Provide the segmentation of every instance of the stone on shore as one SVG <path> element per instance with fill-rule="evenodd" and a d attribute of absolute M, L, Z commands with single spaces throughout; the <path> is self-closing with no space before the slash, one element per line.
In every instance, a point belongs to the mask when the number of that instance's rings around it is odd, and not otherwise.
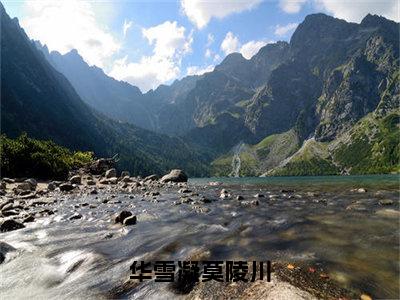
<path fill-rule="evenodd" d="M 31 186 L 30 183 L 26 182 L 21 182 L 23 183 L 19 183 L 16 188 L 17 190 L 22 191 L 29 191 L 31 190 Z"/>
<path fill-rule="evenodd" d="M 107 170 L 105 174 L 105 176 L 106 178 L 110 178 L 117 177 L 117 172 L 115 168 L 113 168 L 108 170 Z"/>
<path fill-rule="evenodd" d="M 64 184 L 60 184 L 59 189 L 60 187 L 60 191 L 70 191 L 74 188 L 72 184 L 68 183 L 62 183 Z"/>
<path fill-rule="evenodd" d="M 112 184 L 117 184 L 118 182 L 118 178 L 116 177 L 113 177 L 109 178 L 109 183 Z"/>
<path fill-rule="evenodd" d="M 168 182 L 187 182 L 188 178 L 188 176 L 182 170 L 178 169 L 173 169 L 175 170 L 171 170 L 169 174 L 164 175 L 161 179 L 161 182 L 165 183 Z"/>
<path fill-rule="evenodd" d="M 48 190 L 50 191 L 54 191 L 56 188 L 56 184 L 54 182 L 50 182 L 47 187 Z"/>
<path fill-rule="evenodd" d="M 144 181 L 154 181 L 158 179 L 159 177 L 157 175 L 153 174 L 151 175 L 150 175 L 144 178 Z"/>
<path fill-rule="evenodd" d="M 28 179 L 23 182 L 26 182 L 30 185 L 31 189 L 31 190 L 35 190 L 37 186 L 37 181 L 35 179 L 31 178 Z"/>
<path fill-rule="evenodd" d="M 15 230 L 20 229 L 25 227 L 24 225 L 16 221 L 11 219 L 6 219 L 8 220 L 4 220 L 0 225 L 0 232 L 6 232 Z"/>
<path fill-rule="evenodd" d="M 128 171 L 122 171 L 121 174 L 122 179 L 124 177 L 130 177 L 130 172 Z"/>
<path fill-rule="evenodd" d="M 73 176 L 72 176 L 69 181 L 70 181 L 71 184 L 76 184 L 80 185 L 81 183 L 81 176 L 77 175 Z"/>

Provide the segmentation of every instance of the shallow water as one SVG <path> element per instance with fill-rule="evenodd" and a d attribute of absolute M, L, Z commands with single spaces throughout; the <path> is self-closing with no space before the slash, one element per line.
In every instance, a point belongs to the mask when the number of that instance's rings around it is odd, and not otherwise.
<path fill-rule="evenodd" d="M 383 176 L 249 178 L 225 178 L 191 179 L 188 188 L 214 201 L 206 204 L 201 203 L 174 205 L 179 196 L 174 189 L 162 189 L 156 200 L 137 195 L 131 200 L 127 194 L 118 194 L 107 203 L 101 202 L 111 194 L 100 194 L 96 196 L 57 196 L 57 212 L 53 215 L 41 218 L 23 229 L 0 234 L 0 240 L 16 248 L 7 253 L 6 260 L 1 266 L 0 299 L 31 298 L 82 298 L 109 297 L 130 275 L 129 267 L 133 261 L 182 260 L 195 257 L 199 260 L 231 260 L 284 261 L 324 268 L 341 286 L 379 298 L 399 298 L 399 177 L 395 175 Z M 165 299 L 178 297 L 163 283 L 147 282 L 139 286 L 123 290 L 118 296 L 133 298 L 152 297 Z M 111 215 L 124 209 L 129 210 L 138 216 L 137 225 L 121 228 L 111 222 Z M 233 197 L 240 194 L 247 200 L 253 200 L 256 193 L 264 194 L 266 198 L 259 198 L 259 206 L 247 206 Z M 228 199 L 219 199 L 219 192 L 223 187 L 233 195 Z M 390 198 L 395 204 L 388 206 L 380 206 L 377 201 Z M 80 212 L 84 218 L 77 220 L 67 220 L 75 212 Z M 359 193 L 350 189 L 366 187 L 367 193 Z M 207 186 L 209 181 L 218 181 L 223 184 L 216 186 Z M 81 202 L 98 206 L 80 206 Z M 195 201 L 199 200 L 199 196 L 189 196 Z M 281 192 L 283 188 L 294 192 Z"/>

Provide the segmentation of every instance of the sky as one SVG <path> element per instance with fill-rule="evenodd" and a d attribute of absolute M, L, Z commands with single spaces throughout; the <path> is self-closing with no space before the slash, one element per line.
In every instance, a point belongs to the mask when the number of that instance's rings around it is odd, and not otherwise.
<path fill-rule="evenodd" d="M 347 21 L 359 23 L 367 13 L 377 14 L 399 22 L 399 0 L 393 0 L 221 0 L 141 0 L 7 0 L 2 2 L 8 14 L 12 17 L 16 17 L 30 38 L 47 45 L 50 51 L 57 51 L 64 54 L 75 48 L 87 63 L 102 68 L 106 74 L 120 80 L 126 81 L 138 87 L 144 92 L 155 88 L 161 84 L 168 84 L 187 75 L 199 75 L 213 70 L 214 66 L 220 63 L 227 54 L 238 51 L 249 60 L 264 45 L 281 40 L 288 41 L 298 25 L 308 14 L 322 12 Z"/>

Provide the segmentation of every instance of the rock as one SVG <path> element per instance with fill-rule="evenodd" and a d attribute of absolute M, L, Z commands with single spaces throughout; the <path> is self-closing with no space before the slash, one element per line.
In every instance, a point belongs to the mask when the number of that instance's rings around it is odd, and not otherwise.
<path fill-rule="evenodd" d="M 107 170 L 105 174 L 105 177 L 108 178 L 117 177 L 117 172 L 115 168 L 114 168 Z"/>
<path fill-rule="evenodd" d="M 181 189 L 177 192 L 180 193 L 191 193 L 192 191 L 188 189 L 184 188 Z"/>
<path fill-rule="evenodd" d="M 91 179 L 90 179 L 88 180 L 87 180 L 86 184 L 90 186 L 96 185 L 95 181 Z"/>
<path fill-rule="evenodd" d="M 287 189 L 283 189 L 282 188 L 281 193 L 292 193 L 295 191 L 293 190 Z"/>
<path fill-rule="evenodd" d="M 154 181 L 158 180 L 159 177 L 157 175 L 153 174 L 154 175 L 150 175 L 144 178 L 144 181 Z"/>
<path fill-rule="evenodd" d="M 130 172 L 128 171 L 122 171 L 121 173 L 121 177 L 130 177 Z"/>
<path fill-rule="evenodd" d="M 4 217 L 10 216 L 14 216 L 19 214 L 20 213 L 16 210 L 11 210 L 13 209 L 7 210 L 3 209 L 1 213 Z"/>
<path fill-rule="evenodd" d="M 170 173 L 165 175 L 161 178 L 161 182 L 165 183 L 168 182 L 187 182 L 188 178 L 187 176 L 182 170 L 178 169 L 175 169 L 170 171 Z"/>
<path fill-rule="evenodd" d="M 154 192 L 150 192 L 149 195 L 152 196 L 158 196 L 161 194 L 157 191 L 152 191 Z"/>
<path fill-rule="evenodd" d="M 127 182 L 132 182 L 132 180 L 129 176 L 125 176 L 122 178 L 122 182 L 129 183 Z"/>
<path fill-rule="evenodd" d="M 37 181 L 35 179 L 31 178 L 26 180 L 23 182 L 27 182 L 31 187 L 31 190 L 35 190 L 37 186 Z"/>
<path fill-rule="evenodd" d="M 190 198 L 181 198 L 181 203 L 190 203 L 194 201 Z"/>
<path fill-rule="evenodd" d="M 200 201 L 202 201 L 204 203 L 209 203 L 213 202 L 209 199 L 203 196 L 204 197 L 201 197 Z"/>
<path fill-rule="evenodd" d="M 126 217 L 123 221 L 123 225 L 127 226 L 131 225 L 135 225 L 137 221 L 137 217 L 133 215 L 132 216 Z"/>
<path fill-rule="evenodd" d="M 368 191 L 364 188 L 360 188 L 356 190 L 358 191 L 356 192 L 361 193 L 365 193 Z"/>
<path fill-rule="evenodd" d="M 15 230 L 20 229 L 25 227 L 24 225 L 16 221 L 11 219 L 6 219 L 8 220 L 4 220 L 0 225 L 0 232 L 6 232 Z"/>
<path fill-rule="evenodd" d="M 307 192 L 307 196 L 310 197 L 317 197 L 320 195 L 318 193 L 312 192 Z"/>
<path fill-rule="evenodd" d="M 107 185 L 109 183 L 108 179 L 104 179 L 106 178 L 102 179 L 98 182 L 101 184 Z"/>
<path fill-rule="evenodd" d="M 23 223 L 26 223 L 35 221 L 35 219 L 33 215 L 29 215 L 27 216 L 23 219 Z"/>
<path fill-rule="evenodd" d="M 56 188 L 56 184 L 54 182 L 50 182 L 47 187 L 48 190 L 50 191 L 54 191 Z"/>
<path fill-rule="evenodd" d="M 1 184 L 0 188 L 4 190 L 8 187 L 7 186 L 6 182 L 2 181 Z"/>
<path fill-rule="evenodd" d="M 74 188 L 72 184 L 68 183 L 62 183 L 64 184 L 60 184 L 59 189 L 60 187 L 60 191 L 70 191 Z"/>
<path fill-rule="evenodd" d="M 16 188 L 18 189 L 16 190 L 25 191 L 31 191 L 31 184 L 27 182 L 21 182 L 23 183 L 19 183 Z"/>
<path fill-rule="evenodd" d="M 244 201 L 240 203 L 241 205 L 246 206 L 257 206 L 259 205 L 259 201 L 257 200 L 253 200 L 251 201 Z"/>
<path fill-rule="evenodd" d="M 112 184 L 117 184 L 118 182 L 118 178 L 116 177 L 113 177 L 109 178 L 109 183 Z"/>
<path fill-rule="evenodd" d="M 69 181 L 70 181 L 71 184 L 76 184 L 80 185 L 82 180 L 81 177 L 82 176 L 76 175 L 74 176 L 72 176 Z"/>
<path fill-rule="evenodd" d="M 240 195 L 238 195 L 238 197 L 237 195 L 235 199 L 238 200 L 244 200 L 244 197 Z"/>
<path fill-rule="evenodd" d="M 392 205 L 394 202 L 392 200 L 388 199 L 383 199 L 385 200 L 381 200 L 380 199 L 379 204 L 384 206 L 388 205 Z"/>
<path fill-rule="evenodd" d="M 262 198 L 266 197 L 262 194 L 258 194 L 260 193 L 256 194 L 253 196 L 256 198 Z"/>
<path fill-rule="evenodd" d="M 128 211 L 121 211 L 115 218 L 115 220 L 114 218 L 115 223 L 119 223 L 123 224 L 124 220 L 129 217 L 132 216 L 132 213 Z"/>
<path fill-rule="evenodd" d="M 90 192 L 91 195 L 98 194 L 98 193 L 97 189 L 92 189 Z"/>
<path fill-rule="evenodd" d="M 3 178 L 3 181 L 7 183 L 11 183 L 9 184 L 15 183 L 15 180 L 13 179 L 7 178 Z"/>
<path fill-rule="evenodd" d="M 4 262 L 6 254 L 15 250 L 16 250 L 15 248 L 8 244 L 4 242 L 0 242 L 0 264 Z"/>
<path fill-rule="evenodd" d="M 354 203 L 356 204 L 351 204 L 346 207 L 346 210 L 364 211 L 366 210 L 366 207 L 360 204 Z"/>
<path fill-rule="evenodd" d="M 70 220 L 81 219 L 82 217 L 82 215 L 78 213 L 76 213 L 72 215 L 69 219 Z"/>

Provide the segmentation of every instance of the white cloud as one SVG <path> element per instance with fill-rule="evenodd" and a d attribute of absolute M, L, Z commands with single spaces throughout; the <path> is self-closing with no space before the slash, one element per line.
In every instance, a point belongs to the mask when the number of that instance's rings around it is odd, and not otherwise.
<path fill-rule="evenodd" d="M 212 55 L 212 51 L 210 49 L 206 49 L 205 53 L 205 57 L 208 58 L 210 58 Z"/>
<path fill-rule="evenodd" d="M 209 65 L 205 67 L 193 66 L 189 66 L 187 69 L 187 74 L 188 76 L 193 75 L 201 75 L 207 72 L 210 72 L 214 70 L 214 65 Z"/>
<path fill-rule="evenodd" d="M 127 31 L 132 27 L 133 23 L 134 22 L 130 21 L 124 20 L 123 29 L 123 36 L 126 37 Z"/>
<path fill-rule="evenodd" d="M 238 37 L 233 34 L 232 32 L 228 32 L 225 37 L 221 44 L 220 49 L 227 55 L 234 52 L 239 52 L 247 59 L 249 59 L 255 54 L 259 51 L 259 49 L 267 44 L 267 42 L 260 40 L 257 41 L 255 40 L 250 41 L 242 45 Z"/>
<path fill-rule="evenodd" d="M 81 56 L 91 65 L 96 65 L 100 67 L 104 67 L 104 63 L 114 54 L 120 49 L 120 44 L 111 34 L 107 29 L 101 26 L 97 19 L 91 2 L 87 1 L 71 0 L 66 1 L 26 1 L 24 5 L 25 16 L 21 19 L 21 24 L 30 38 L 38 40 L 43 44 L 47 45 L 50 51 L 56 50 L 63 54 L 67 53 L 72 49 L 77 49 Z"/>
<path fill-rule="evenodd" d="M 298 24 L 296 23 L 290 23 L 286 25 L 276 25 L 275 30 L 275 35 L 280 36 L 286 36 L 289 32 L 293 31 L 297 28 Z"/>
<path fill-rule="evenodd" d="M 298 13 L 301 9 L 304 4 L 305 4 L 307 0 L 280 0 L 279 4 L 282 10 L 286 12 L 287 13 Z"/>
<path fill-rule="evenodd" d="M 236 52 L 239 50 L 240 43 L 238 37 L 233 34 L 232 32 L 228 32 L 225 37 L 221 44 L 220 49 L 227 55 L 231 53 Z"/>
<path fill-rule="evenodd" d="M 149 45 L 153 45 L 153 53 L 149 56 L 144 56 L 137 62 L 129 62 L 127 56 L 115 62 L 113 67 L 109 75 L 117 79 L 127 81 L 132 84 L 137 86 L 143 91 L 147 91 L 169 81 L 177 78 L 180 74 L 180 68 L 182 59 L 187 53 L 191 52 L 191 45 L 193 41 L 192 32 L 186 35 L 184 27 L 178 26 L 176 21 L 174 22 L 167 21 L 156 26 L 142 29 L 142 34 L 148 41 Z"/>
<path fill-rule="evenodd" d="M 377 1 L 359 0 L 352 1 L 336 0 L 316 0 L 316 4 L 318 5 L 334 16 L 338 18 L 344 19 L 351 22 L 359 22 L 369 13 L 374 14 L 381 15 L 385 17 L 396 21 L 400 21 L 399 6 L 399 0 L 381 0 Z"/>
<path fill-rule="evenodd" d="M 265 41 L 251 41 L 243 45 L 242 46 L 240 49 L 240 53 L 247 59 L 249 59 L 258 52 L 260 48 L 261 48 L 267 44 Z"/>
<path fill-rule="evenodd" d="M 263 0 L 244 0 L 226 1 L 210 0 L 206 1 L 202 0 L 181 0 L 181 7 L 183 12 L 189 19 L 193 23 L 200 29 L 205 27 L 209 22 L 212 18 L 216 18 L 221 19 L 229 15 L 234 13 L 238 13 L 246 10 L 250 10 L 259 4 Z"/>
<path fill-rule="evenodd" d="M 211 45 L 214 41 L 214 35 L 210 33 L 209 33 L 207 37 L 207 42 L 206 47 L 212 46 Z"/>

